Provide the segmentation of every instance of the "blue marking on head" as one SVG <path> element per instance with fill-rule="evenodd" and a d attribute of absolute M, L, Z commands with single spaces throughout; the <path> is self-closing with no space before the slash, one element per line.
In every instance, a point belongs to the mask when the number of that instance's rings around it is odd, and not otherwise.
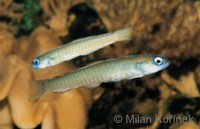
<path fill-rule="evenodd" d="M 32 68 L 37 69 L 39 68 L 41 62 L 40 61 L 38 58 L 34 58 L 32 61 Z"/>

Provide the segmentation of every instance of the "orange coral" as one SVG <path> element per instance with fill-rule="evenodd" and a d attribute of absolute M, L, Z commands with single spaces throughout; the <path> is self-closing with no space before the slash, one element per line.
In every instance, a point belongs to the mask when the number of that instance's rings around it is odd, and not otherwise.
<path fill-rule="evenodd" d="M 111 1 L 107 0 L 88 0 L 91 6 L 97 11 L 106 27 L 110 31 L 120 29 L 124 27 L 131 26 L 133 27 L 133 42 L 129 43 L 118 44 L 114 44 L 116 53 L 117 52 L 122 55 L 126 55 L 138 53 L 155 53 L 167 56 L 176 57 L 182 59 L 186 59 L 191 57 L 195 57 L 199 56 L 200 52 L 199 50 L 200 46 L 199 39 L 200 35 L 199 31 L 200 27 L 199 25 L 200 11 L 200 1 L 184 1 L 180 0 L 172 1 L 162 1 L 152 0 L 148 1 L 144 0 L 137 0 L 127 1 L 115 0 Z M 106 52 L 108 52 L 113 48 L 108 48 L 101 50 L 106 54 L 101 54 L 108 57 Z M 113 57 L 119 56 L 115 53 L 109 55 Z M 126 47 L 130 45 L 132 47 Z"/>
<path fill-rule="evenodd" d="M 50 27 L 54 32 L 60 36 L 64 36 L 67 35 L 68 26 L 67 19 L 67 12 L 71 6 L 72 6 L 80 2 L 85 1 L 83 0 L 51 0 L 41 0 L 40 3 L 40 4 L 42 7 L 44 12 L 44 16 L 47 20 L 46 24 L 50 26 Z"/>
<path fill-rule="evenodd" d="M 5 56 L 5 54 L 1 54 L 1 58 L 4 62 L 0 64 L 0 75 L 3 77 L 0 81 L 0 88 L 1 86 L 0 95 L 1 100 L 8 98 L 8 102 L 4 104 L 5 106 L 9 104 L 11 113 L 7 115 L 11 115 L 15 124 L 21 128 L 33 128 L 41 123 L 43 129 L 65 129 L 69 128 L 78 129 L 84 129 L 86 122 L 86 113 L 91 96 L 90 92 L 86 89 L 78 89 L 72 90 L 63 94 L 57 94 L 49 93 L 43 96 L 36 101 L 30 101 L 30 87 L 29 82 L 33 79 L 42 79 L 51 77 L 64 72 L 70 71 L 73 67 L 69 63 L 65 64 L 64 63 L 57 66 L 42 70 L 32 70 L 30 66 L 30 61 L 32 57 L 47 49 L 57 46 L 61 42 L 54 36 L 52 32 L 41 27 L 41 28 L 36 29 L 30 37 L 31 38 L 24 38 L 19 40 L 17 44 L 18 47 L 15 47 L 15 55 L 11 55 Z M 8 120 L 3 123 L 11 123 L 12 121 L 8 116 Z M 29 50 L 25 51 L 22 49 L 27 49 Z M 9 50 L 12 51 L 12 49 Z"/>
<path fill-rule="evenodd" d="M 21 4 L 19 4 L 12 1 L 14 0 L 1 0 L 0 3 L 0 16 L 3 17 L 8 17 L 6 18 L 10 20 L 2 21 L 0 21 L 0 30 L 4 30 L 9 31 L 16 32 L 17 28 L 17 26 L 12 23 L 15 22 L 20 22 L 23 16 L 23 13 L 19 12 L 21 13 L 18 12 L 23 9 L 23 5 Z"/>
<path fill-rule="evenodd" d="M 182 77 L 178 80 L 176 80 L 171 77 L 166 73 L 162 74 L 162 77 L 165 82 L 175 87 L 178 91 L 184 95 L 191 97 L 196 97 L 200 96 L 200 94 L 198 90 L 197 84 L 196 84 L 194 75 L 191 71 L 190 73 L 187 74 L 189 75 L 185 75 L 181 76 Z"/>

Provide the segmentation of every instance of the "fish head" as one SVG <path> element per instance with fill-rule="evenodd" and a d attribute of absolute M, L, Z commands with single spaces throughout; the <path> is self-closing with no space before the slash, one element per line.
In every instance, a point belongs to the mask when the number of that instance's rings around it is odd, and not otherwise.
<path fill-rule="evenodd" d="M 153 55 L 149 56 L 149 55 L 147 56 L 142 58 L 142 60 L 136 65 L 136 69 L 140 71 L 143 75 L 147 75 L 157 72 L 166 68 L 170 65 L 171 61 L 170 62 L 169 58 L 157 55 Z"/>
<path fill-rule="evenodd" d="M 54 65 L 53 62 L 53 58 L 47 57 L 43 58 L 41 57 L 37 57 L 33 59 L 32 62 L 32 68 L 37 69 L 49 67 L 53 65 Z"/>

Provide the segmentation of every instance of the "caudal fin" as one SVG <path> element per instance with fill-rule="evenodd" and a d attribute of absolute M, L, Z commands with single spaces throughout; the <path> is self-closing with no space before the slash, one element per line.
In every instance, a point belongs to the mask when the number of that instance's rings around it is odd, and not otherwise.
<path fill-rule="evenodd" d="M 131 39 L 132 33 L 132 28 L 130 27 L 128 28 L 116 31 L 115 33 L 116 33 L 118 37 L 118 41 L 129 40 Z"/>
<path fill-rule="evenodd" d="M 35 100 L 45 93 L 45 89 L 44 84 L 42 81 L 32 81 L 30 82 L 31 90 L 31 100 Z"/>

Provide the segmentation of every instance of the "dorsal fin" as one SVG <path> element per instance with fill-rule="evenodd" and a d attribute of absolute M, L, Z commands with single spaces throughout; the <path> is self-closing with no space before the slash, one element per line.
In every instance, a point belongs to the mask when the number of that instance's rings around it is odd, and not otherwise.
<path fill-rule="evenodd" d="M 86 41 L 92 38 L 96 37 L 96 35 L 93 36 L 85 37 L 77 39 L 72 41 L 71 43 L 82 42 Z"/>
<path fill-rule="evenodd" d="M 88 40 L 97 38 L 98 36 L 98 38 L 106 36 L 108 36 L 114 32 L 108 32 L 108 33 L 97 35 L 93 35 L 88 37 L 84 37 L 79 39 L 73 40 L 72 43 L 83 42 Z"/>
<path fill-rule="evenodd" d="M 102 61 L 96 61 L 91 63 L 90 63 L 87 65 L 78 69 L 78 70 L 86 68 L 99 63 L 104 62 Z"/>

